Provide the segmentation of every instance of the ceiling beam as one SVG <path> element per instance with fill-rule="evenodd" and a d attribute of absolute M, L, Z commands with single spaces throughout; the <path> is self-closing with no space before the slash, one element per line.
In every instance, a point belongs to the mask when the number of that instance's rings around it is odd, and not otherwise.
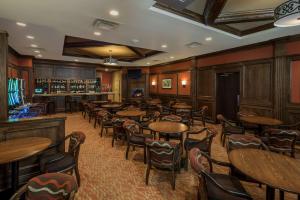
<path fill-rule="evenodd" d="M 253 28 L 242 31 L 242 36 L 248 35 L 254 33 L 262 31 L 269 29 L 274 28 L 274 26 L 273 22 L 271 23 L 269 23 Z"/>
<path fill-rule="evenodd" d="M 215 20 L 219 15 L 224 7 L 227 1 L 228 0 L 207 0 L 206 3 L 203 15 L 204 17 L 204 21 L 206 25 L 208 25 L 213 24 Z"/>
<path fill-rule="evenodd" d="M 264 9 L 262 10 L 257 10 L 249 11 L 226 13 L 219 15 L 219 16 L 215 21 L 216 24 L 224 24 L 243 23 L 250 22 L 263 21 L 274 20 L 274 13 L 273 9 Z"/>

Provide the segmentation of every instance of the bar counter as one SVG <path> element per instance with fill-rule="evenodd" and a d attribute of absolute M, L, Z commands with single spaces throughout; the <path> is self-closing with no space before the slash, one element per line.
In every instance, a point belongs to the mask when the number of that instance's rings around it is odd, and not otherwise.
<path fill-rule="evenodd" d="M 66 102 L 67 99 L 67 101 L 71 99 L 71 101 L 75 102 L 76 106 L 75 110 L 81 110 L 80 103 L 83 100 L 93 101 L 97 100 L 102 101 L 106 101 L 110 98 L 107 97 L 110 95 L 114 96 L 116 94 L 113 92 L 102 92 L 100 93 L 61 93 L 41 94 L 34 94 L 33 97 L 33 102 L 36 103 L 47 103 L 48 113 L 64 112 L 68 110 Z M 66 97 L 72 97 L 68 99 Z"/>

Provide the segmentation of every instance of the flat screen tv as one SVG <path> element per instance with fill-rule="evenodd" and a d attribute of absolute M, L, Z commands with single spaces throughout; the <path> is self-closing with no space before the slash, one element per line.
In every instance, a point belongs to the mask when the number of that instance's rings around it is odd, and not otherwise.
<path fill-rule="evenodd" d="M 131 79 L 140 79 L 142 75 L 142 73 L 141 69 L 129 69 L 128 72 L 128 78 Z"/>

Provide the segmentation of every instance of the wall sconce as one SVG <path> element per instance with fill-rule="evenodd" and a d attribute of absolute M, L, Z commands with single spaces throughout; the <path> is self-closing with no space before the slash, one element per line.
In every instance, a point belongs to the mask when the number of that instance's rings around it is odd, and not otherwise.
<path fill-rule="evenodd" d="M 155 80 L 154 82 L 153 80 L 151 83 L 152 86 L 155 86 L 156 84 Z"/>
<path fill-rule="evenodd" d="M 181 83 L 184 88 L 187 84 L 187 81 L 186 80 L 182 80 Z"/>

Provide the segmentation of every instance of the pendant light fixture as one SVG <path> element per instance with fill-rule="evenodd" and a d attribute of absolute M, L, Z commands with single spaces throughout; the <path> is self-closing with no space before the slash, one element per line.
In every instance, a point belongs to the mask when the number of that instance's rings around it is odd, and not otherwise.
<path fill-rule="evenodd" d="M 280 5 L 274 10 L 274 14 L 275 20 L 274 25 L 278 27 L 287 27 L 300 25 L 300 0 L 289 0 Z"/>
<path fill-rule="evenodd" d="M 110 56 L 109 57 L 104 59 L 104 64 L 107 65 L 113 65 L 114 66 L 118 64 L 118 60 L 113 58 L 112 57 L 112 50 L 109 50 Z"/>

